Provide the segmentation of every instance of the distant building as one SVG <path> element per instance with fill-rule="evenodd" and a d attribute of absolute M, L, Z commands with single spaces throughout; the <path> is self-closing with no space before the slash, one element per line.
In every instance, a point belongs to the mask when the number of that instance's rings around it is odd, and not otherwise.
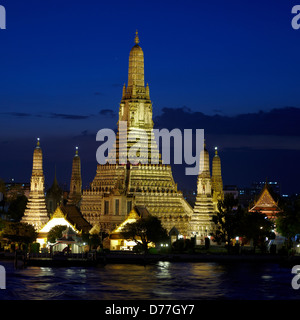
<path fill-rule="evenodd" d="M 19 195 L 24 195 L 28 198 L 29 198 L 30 188 L 30 183 L 15 182 L 14 179 L 13 181 L 5 183 L 6 191 L 6 195 L 7 199 L 10 199 L 11 197 L 15 197 Z"/>
<path fill-rule="evenodd" d="M 225 185 L 224 188 L 224 197 L 227 194 L 233 194 L 233 195 L 235 199 L 239 198 L 239 191 L 237 186 L 235 185 Z"/>

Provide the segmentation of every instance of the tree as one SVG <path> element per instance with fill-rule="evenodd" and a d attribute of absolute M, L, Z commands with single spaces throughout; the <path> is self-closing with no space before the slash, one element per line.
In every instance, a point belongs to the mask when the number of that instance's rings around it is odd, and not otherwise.
<path fill-rule="evenodd" d="M 2 237 L 7 239 L 12 242 L 15 242 L 21 244 L 25 243 L 27 245 L 35 241 L 37 237 L 37 233 L 33 226 L 27 223 L 15 222 L 5 222 L 5 227 L 2 229 L 1 234 Z"/>
<path fill-rule="evenodd" d="M 91 234 L 87 233 L 83 233 L 81 238 L 83 242 L 87 243 L 87 244 L 89 247 L 89 252 L 91 249 L 95 249 L 100 246 L 103 247 L 102 241 L 103 241 L 102 237 L 103 233 L 95 233 Z"/>
<path fill-rule="evenodd" d="M 129 223 L 125 225 L 121 233 L 124 239 L 132 240 L 136 242 L 137 244 L 141 242 L 143 246 L 145 253 L 148 251 L 148 246 L 150 242 L 156 243 L 166 241 L 168 240 L 168 235 L 166 229 L 162 227 L 161 221 L 156 217 L 149 215 L 148 217 L 140 219 L 133 223 Z"/>
<path fill-rule="evenodd" d="M 193 253 L 194 252 L 195 244 L 195 238 L 191 238 L 193 239 L 179 239 L 172 243 L 172 249 L 176 252 L 183 252 L 185 251 Z"/>
<path fill-rule="evenodd" d="M 24 195 L 20 195 L 18 196 L 10 202 L 10 206 L 9 207 L 8 212 L 7 212 L 11 219 L 15 221 L 20 221 L 22 217 L 24 214 L 28 200 L 26 196 Z"/>
<path fill-rule="evenodd" d="M 243 215 L 242 209 L 239 206 L 236 210 L 235 208 L 238 204 L 238 200 L 234 198 L 233 194 L 226 194 L 224 200 L 218 202 L 218 212 L 212 218 L 212 219 L 216 226 L 216 228 L 212 235 L 218 243 L 227 242 L 228 247 L 228 253 L 230 250 L 231 240 L 234 236 L 239 235 L 240 227 L 240 222 Z"/>
<path fill-rule="evenodd" d="M 0 218 L 0 234 L 1 232 L 4 228 L 5 228 L 6 224 L 5 220 L 4 220 Z"/>
<path fill-rule="evenodd" d="M 2 193 L 3 197 L 1 201 L 0 202 L 0 206 L 2 209 L 0 210 L 4 211 L 5 202 L 6 194 L 6 188 L 5 183 L 1 178 L 0 181 L 0 193 Z"/>
<path fill-rule="evenodd" d="M 7 193 L 6 192 L 6 188 L 5 183 L 0 177 L 0 192 L 3 194 Z"/>
<path fill-rule="evenodd" d="M 47 241 L 51 243 L 55 243 L 57 239 L 62 237 L 62 232 L 68 227 L 65 225 L 56 225 L 58 226 L 54 226 L 48 233 L 47 237 Z"/>
<path fill-rule="evenodd" d="M 267 237 L 271 237 L 272 233 L 271 229 L 272 230 L 274 226 L 272 221 L 268 219 L 266 215 L 258 212 L 245 212 L 244 216 L 241 222 L 242 226 L 240 230 L 242 231 L 240 235 L 244 236 L 248 239 L 253 241 L 254 253 L 257 246 L 260 245 L 262 249 L 264 249 L 265 239 Z"/>
<path fill-rule="evenodd" d="M 288 247 L 291 247 L 292 243 L 292 239 L 295 235 L 300 234 L 300 199 L 299 195 L 296 199 L 294 199 L 287 201 L 283 206 L 283 211 L 277 214 L 276 224 L 276 228 L 277 230 L 280 234 L 288 239 Z"/>

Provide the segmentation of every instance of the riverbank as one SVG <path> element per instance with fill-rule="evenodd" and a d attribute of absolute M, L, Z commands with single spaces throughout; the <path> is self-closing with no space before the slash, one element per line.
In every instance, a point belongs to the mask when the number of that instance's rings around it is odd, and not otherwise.
<path fill-rule="evenodd" d="M 300 256 L 296 256 L 290 257 L 278 255 L 264 254 L 251 254 L 247 255 L 237 254 L 203 254 L 199 253 L 195 254 L 168 254 L 162 255 L 158 254 L 148 255 L 139 255 L 127 253 L 111 253 L 106 255 L 106 263 L 139 263 L 148 262 L 148 263 L 160 261 L 177 262 L 213 262 L 228 263 L 241 262 L 264 263 L 278 263 L 284 265 L 295 265 L 300 264 Z"/>
<path fill-rule="evenodd" d="M 42 255 L 35 255 L 35 257 L 23 258 L 19 258 L 15 263 L 23 264 L 26 266 L 34 266 L 73 267 L 71 266 L 85 267 L 110 264 L 152 264 L 160 261 L 177 262 L 206 262 L 229 263 L 241 262 L 262 263 L 277 263 L 282 266 L 289 267 L 296 265 L 300 265 L 300 256 L 289 256 L 266 254 L 210 254 L 200 253 L 190 254 L 186 253 L 156 254 L 137 254 L 129 252 L 112 252 L 110 253 L 93 255 L 93 259 L 81 257 L 74 258 L 73 256 L 50 257 L 46 257 Z M 0 260 L 15 260 L 17 256 L 13 253 L 2 253 L 0 256 Z"/>

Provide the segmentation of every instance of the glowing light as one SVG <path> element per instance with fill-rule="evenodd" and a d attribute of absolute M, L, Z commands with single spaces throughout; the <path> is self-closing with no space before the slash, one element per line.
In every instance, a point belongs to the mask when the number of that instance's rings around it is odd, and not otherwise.
<path fill-rule="evenodd" d="M 43 233 L 47 233 L 55 226 L 59 225 L 63 225 L 69 227 L 75 231 L 76 232 L 77 232 L 71 224 L 64 218 L 52 218 L 39 232 Z"/>

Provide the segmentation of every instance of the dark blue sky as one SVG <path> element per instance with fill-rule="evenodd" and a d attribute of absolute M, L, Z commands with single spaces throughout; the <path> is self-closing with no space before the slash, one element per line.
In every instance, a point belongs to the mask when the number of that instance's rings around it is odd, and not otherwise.
<path fill-rule="evenodd" d="M 277 0 L 245 1 L 122 1 L 0 0 L 7 10 L 7 30 L 0 30 L 1 51 L 0 106 L 0 176 L 6 180 L 12 177 L 20 181 L 30 181 L 32 154 L 36 137 L 41 137 L 44 154 L 46 182 L 51 183 L 56 163 L 59 182 L 68 182 L 75 145 L 80 145 L 83 164 L 83 177 L 86 184 L 92 180 L 96 170 L 96 132 L 103 127 L 115 128 L 123 84 L 127 82 L 128 58 L 136 28 L 139 32 L 140 44 L 145 54 L 145 80 L 149 83 L 154 115 L 160 125 L 165 114 L 163 110 L 188 108 L 191 118 L 199 111 L 209 117 L 201 122 L 193 123 L 194 127 L 204 128 L 211 137 L 211 151 L 214 143 L 223 143 L 224 164 L 223 169 L 225 184 L 248 184 L 253 180 L 265 179 L 267 175 L 274 179 L 283 180 L 284 192 L 298 192 L 298 175 L 284 168 L 282 158 L 299 163 L 299 132 L 285 133 L 291 126 L 298 124 L 275 122 L 277 130 L 257 134 L 256 118 L 246 116 L 257 114 L 261 111 L 272 114 L 272 109 L 300 108 L 300 66 L 299 62 L 300 44 L 300 30 L 293 30 L 291 26 L 291 9 L 298 1 Z M 231 132 L 216 130 L 215 126 L 207 126 L 207 119 L 213 119 L 216 114 L 223 119 L 234 119 L 238 115 L 247 115 L 239 120 L 247 122 L 247 130 L 235 132 L 235 138 L 226 138 Z M 234 160 L 246 148 L 248 153 L 241 154 L 245 165 L 237 171 Z M 262 156 L 268 149 L 281 156 L 271 158 L 275 168 L 270 168 L 268 154 Z M 273 146 L 280 136 L 285 136 L 279 145 Z M 185 128 L 185 122 L 180 122 L 177 127 Z M 252 136 L 251 145 L 245 136 Z M 218 121 L 217 126 L 222 128 L 223 122 Z M 249 159 L 249 152 L 255 161 Z"/>

